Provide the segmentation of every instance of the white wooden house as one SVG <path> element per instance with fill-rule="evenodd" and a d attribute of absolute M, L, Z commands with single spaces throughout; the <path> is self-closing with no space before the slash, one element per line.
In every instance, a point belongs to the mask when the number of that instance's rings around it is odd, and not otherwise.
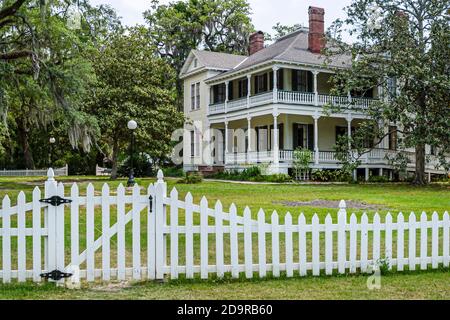
<path fill-rule="evenodd" d="M 367 106 L 380 96 L 377 87 L 363 95 L 334 96 L 330 94 L 331 86 L 329 79 L 337 68 L 347 68 L 352 60 L 347 56 L 336 57 L 324 67 L 324 56 L 320 54 L 323 45 L 324 23 L 324 8 L 309 7 L 309 27 L 302 28 L 280 39 L 268 46 L 264 46 L 264 34 L 258 31 L 250 36 L 249 56 L 241 56 L 197 50 L 191 52 L 179 76 L 184 80 L 184 113 L 189 120 L 185 125 L 183 161 L 185 170 L 202 170 L 209 168 L 241 169 L 258 163 L 268 163 L 272 173 L 287 173 L 292 166 L 293 150 L 299 147 L 308 148 L 314 153 L 311 168 L 337 169 L 341 166 L 336 158 L 334 149 L 339 135 L 349 135 L 367 117 L 364 113 L 348 112 L 326 115 L 323 106 L 330 103 L 346 105 L 350 103 L 363 107 Z M 362 157 L 362 164 L 356 173 L 368 179 L 370 175 L 392 175 L 392 169 L 385 155 L 404 151 L 410 160 L 409 170 L 414 171 L 415 156 L 413 150 L 398 150 L 396 134 L 390 134 L 375 149 Z M 426 169 L 429 174 L 444 174 L 443 170 L 436 168 L 437 160 L 430 157 Z M 432 151 L 428 146 L 426 154 L 431 155 Z"/>

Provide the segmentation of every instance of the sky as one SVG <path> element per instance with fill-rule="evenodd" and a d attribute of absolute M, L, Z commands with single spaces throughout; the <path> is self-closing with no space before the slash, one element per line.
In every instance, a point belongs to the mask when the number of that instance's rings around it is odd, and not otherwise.
<path fill-rule="evenodd" d="M 256 29 L 268 32 L 272 32 L 272 26 L 279 22 L 285 25 L 292 25 L 298 23 L 308 26 L 308 6 L 316 6 L 325 8 L 325 23 L 326 29 L 332 22 L 338 18 L 345 18 L 345 14 L 342 9 L 351 3 L 351 0 L 249 0 L 253 12 L 252 19 Z M 150 8 L 150 0 L 91 0 L 90 2 L 95 5 L 102 4 L 108 4 L 115 8 L 125 25 L 131 26 L 138 23 L 143 24 L 144 20 L 141 13 Z M 168 3 L 174 0 L 161 0 L 160 3 Z"/>

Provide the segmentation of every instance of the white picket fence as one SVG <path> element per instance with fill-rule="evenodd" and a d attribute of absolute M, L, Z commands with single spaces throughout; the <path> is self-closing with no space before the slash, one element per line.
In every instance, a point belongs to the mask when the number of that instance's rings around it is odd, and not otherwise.
<path fill-rule="evenodd" d="M 22 170 L 10 170 L 2 169 L 4 170 L 0 170 L 0 176 L 16 177 L 23 176 L 46 176 L 48 170 L 46 169 L 42 169 L 32 170 L 28 169 Z M 68 166 L 67 163 L 64 167 L 55 169 L 54 172 L 55 176 L 67 176 L 69 175 L 68 170 Z"/>
<path fill-rule="evenodd" d="M 107 183 L 103 187 L 100 194 L 96 193 L 92 184 L 88 184 L 85 195 L 80 195 L 77 184 L 73 184 L 67 198 L 64 184 L 55 182 L 53 170 L 49 170 L 43 198 L 71 202 L 58 205 L 41 202 L 42 195 L 39 188 L 34 189 L 31 202 L 27 202 L 23 191 L 18 196 L 16 205 L 12 206 L 9 196 L 4 197 L 0 214 L 0 244 L 2 249 L 0 277 L 5 284 L 16 278 L 20 282 L 30 279 L 36 282 L 42 281 L 42 274 L 54 271 L 77 273 L 71 277 L 91 281 L 162 279 L 167 278 L 176 279 L 182 276 L 189 279 L 199 276 L 203 280 L 215 275 L 220 278 L 229 273 L 234 279 L 243 274 L 248 278 L 272 276 L 279 277 L 283 271 L 287 277 L 311 275 L 369 272 L 372 266 L 384 262 L 398 271 L 444 267 L 448 267 L 450 259 L 449 216 L 446 211 L 441 217 L 435 212 L 430 218 L 423 212 L 417 222 L 415 213 L 410 213 L 407 222 L 400 212 L 394 222 L 391 214 L 387 214 L 382 222 L 379 214 L 375 214 L 371 223 L 366 213 L 359 219 L 354 213 L 348 218 L 345 202 L 341 202 L 336 220 L 329 214 L 322 223 L 317 215 L 313 215 L 311 223 L 307 223 L 305 215 L 301 214 L 295 222 L 289 213 L 284 216 L 282 224 L 276 211 L 267 222 L 265 211 L 260 210 L 255 221 L 250 209 L 245 207 L 242 217 L 234 203 L 226 212 L 219 200 L 211 207 L 205 197 L 196 205 L 190 192 L 181 200 L 175 188 L 167 197 L 167 187 L 160 170 L 157 183 L 149 186 L 144 192 L 136 185 L 129 195 L 121 184 L 113 193 Z"/>

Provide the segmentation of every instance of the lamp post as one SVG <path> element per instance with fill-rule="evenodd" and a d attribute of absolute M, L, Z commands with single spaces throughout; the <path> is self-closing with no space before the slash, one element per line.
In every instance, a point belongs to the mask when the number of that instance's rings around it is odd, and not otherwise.
<path fill-rule="evenodd" d="M 130 153 L 130 167 L 129 178 L 127 184 L 128 187 L 132 187 L 135 185 L 134 176 L 133 159 L 134 153 L 134 149 L 135 137 L 134 133 L 138 126 L 137 122 L 131 119 L 128 123 L 128 128 L 131 132 L 131 136 Z"/>
<path fill-rule="evenodd" d="M 49 142 L 50 149 L 49 154 L 49 167 L 52 167 L 52 160 L 53 146 L 56 142 L 56 139 L 54 137 L 50 137 Z"/>

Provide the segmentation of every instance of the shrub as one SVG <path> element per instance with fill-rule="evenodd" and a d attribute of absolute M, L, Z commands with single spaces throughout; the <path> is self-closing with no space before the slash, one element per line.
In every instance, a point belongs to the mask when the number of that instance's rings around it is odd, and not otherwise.
<path fill-rule="evenodd" d="M 369 178 L 369 182 L 376 183 L 385 183 L 389 182 L 389 178 L 385 176 L 370 176 Z"/>
<path fill-rule="evenodd" d="M 203 181 L 203 177 L 201 173 L 199 172 L 186 172 L 184 178 L 179 180 L 178 183 L 181 184 L 197 184 L 202 182 Z"/>
<path fill-rule="evenodd" d="M 314 170 L 312 173 L 311 177 L 313 181 L 326 182 L 348 182 L 352 181 L 352 176 L 345 171 L 339 170 Z"/>
<path fill-rule="evenodd" d="M 162 170 L 164 174 L 165 177 L 184 177 L 185 175 L 185 173 L 182 168 L 178 167 L 165 167 L 167 168 L 162 168 Z"/>
<path fill-rule="evenodd" d="M 265 176 L 267 182 L 281 183 L 285 183 L 293 181 L 292 180 L 292 179 L 289 175 L 285 174 L 275 174 L 273 175 Z"/>

